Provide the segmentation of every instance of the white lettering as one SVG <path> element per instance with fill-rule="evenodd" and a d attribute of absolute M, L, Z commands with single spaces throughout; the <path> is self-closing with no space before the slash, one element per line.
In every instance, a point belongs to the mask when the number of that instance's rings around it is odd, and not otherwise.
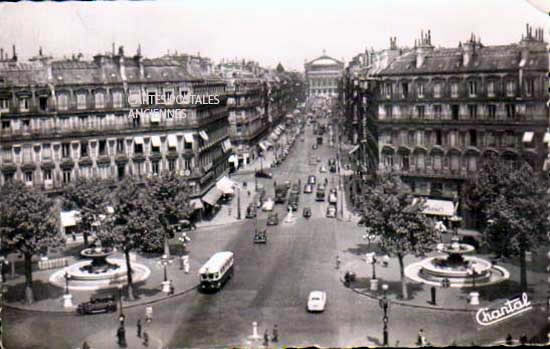
<path fill-rule="evenodd" d="M 531 304 L 526 293 L 523 293 L 521 297 L 516 299 L 508 300 L 505 303 L 502 307 L 495 309 L 483 308 L 479 309 L 476 315 L 476 320 L 480 325 L 485 326 L 491 325 L 499 322 L 532 309 Z"/>

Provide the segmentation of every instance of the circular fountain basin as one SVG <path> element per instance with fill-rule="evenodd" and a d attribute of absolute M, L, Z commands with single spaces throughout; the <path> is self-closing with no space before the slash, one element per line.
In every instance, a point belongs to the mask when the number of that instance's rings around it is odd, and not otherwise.
<path fill-rule="evenodd" d="M 436 256 L 424 259 L 421 261 L 408 265 L 405 269 L 405 274 L 409 279 L 426 284 L 437 286 L 442 286 L 443 279 L 448 279 L 451 287 L 473 287 L 474 283 L 474 278 L 468 272 L 466 265 L 473 266 L 477 271 L 475 282 L 475 286 L 483 286 L 497 283 L 508 279 L 510 275 L 507 270 L 499 266 L 493 265 L 489 262 L 481 258 L 472 256 L 464 256 L 465 267 L 449 266 L 442 266 L 435 262 L 445 260 L 448 256 Z"/>
<path fill-rule="evenodd" d="M 463 254 L 472 252 L 476 249 L 471 245 L 463 243 L 453 242 L 454 243 L 446 244 L 441 244 L 437 247 L 438 251 L 443 252 L 449 254 Z"/>
<path fill-rule="evenodd" d="M 60 270 L 54 273 L 50 277 L 49 282 L 55 286 L 64 288 L 66 286 L 65 271 L 69 276 L 69 290 L 95 290 L 115 287 L 127 283 L 127 268 L 125 260 L 121 259 L 105 259 L 105 262 L 111 267 L 101 272 L 89 268 L 91 261 L 83 261 L 75 263 L 66 268 Z M 132 279 L 134 283 L 144 281 L 149 277 L 151 272 L 149 268 L 145 265 L 134 262 L 131 263 L 132 271 Z"/>

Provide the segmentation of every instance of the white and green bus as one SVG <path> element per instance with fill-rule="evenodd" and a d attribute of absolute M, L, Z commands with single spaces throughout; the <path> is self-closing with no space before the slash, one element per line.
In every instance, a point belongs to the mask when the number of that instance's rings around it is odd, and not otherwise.
<path fill-rule="evenodd" d="M 199 270 L 200 281 L 199 290 L 203 292 L 215 292 L 222 288 L 225 283 L 232 277 L 233 273 L 234 253 L 229 251 L 222 252 L 219 252 L 213 255 Z"/>

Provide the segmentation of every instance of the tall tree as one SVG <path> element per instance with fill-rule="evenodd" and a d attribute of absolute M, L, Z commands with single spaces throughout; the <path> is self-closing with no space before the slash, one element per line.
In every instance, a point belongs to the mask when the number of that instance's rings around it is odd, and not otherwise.
<path fill-rule="evenodd" d="M 151 202 L 155 215 L 151 216 L 155 225 L 161 227 L 162 233 L 159 237 L 164 245 L 164 254 L 169 257 L 170 253 L 168 241 L 174 234 L 174 225 L 183 219 L 189 219 L 192 211 L 190 204 L 189 187 L 187 181 L 180 176 L 171 173 L 161 176 L 155 176 L 147 179 L 148 194 L 151 198 Z M 155 246 L 159 242 L 154 242 Z"/>
<path fill-rule="evenodd" d="M 498 190 L 495 197 L 484 208 L 484 213 L 489 223 L 484 231 L 484 242 L 490 250 L 498 255 L 513 256 L 518 256 L 520 260 L 520 285 L 523 290 L 527 290 L 527 270 L 525 258 L 525 252 L 547 240 L 547 233 L 550 227 L 548 202 L 549 196 L 547 192 L 548 185 L 546 181 L 536 174 L 530 165 L 525 162 L 518 168 L 512 168 L 502 167 L 498 173 L 480 173 L 481 177 L 495 176 L 500 179 Z"/>
<path fill-rule="evenodd" d="M 158 234 L 158 227 L 150 217 L 154 215 L 153 207 L 144 182 L 139 179 L 132 177 L 127 177 L 119 182 L 112 194 L 112 203 L 113 211 L 103 223 L 102 228 L 97 233 L 99 238 L 103 244 L 115 246 L 124 253 L 127 267 L 128 296 L 129 300 L 134 300 L 134 295 L 132 273 L 130 254 L 133 251 L 139 251 L 145 246 L 153 245 Z"/>
<path fill-rule="evenodd" d="M 423 200 L 419 199 L 415 201 L 409 188 L 396 174 L 386 173 L 378 177 L 375 186 L 367 188 L 363 202 L 363 214 L 367 227 L 381 239 L 380 248 L 390 256 L 396 256 L 399 262 L 403 299 L 408 299 L 408 293 L 405 272 L 404 257 L 410 254 L 421 255 L 432 250 L 437 240 L 437 235 L 432 222 L 423 212 L 425 205 Z"/>
<path fill-rule="evenodd" d="M 108 197 L 111 191 L 113 185 L 112 181 L 101 180 L 97 179 L 79 179 L 73 182 L 63 190 L 63 197 L 65 201 L 75 206 L 79 211 L 79 227 L 83 234 L 85 246 L 88 246 L 88 235 L 93 230 L 95 225 L 99 222 L 100 215 L 105 214 L 105 209 L 108 202 Z"/>
<path fill-rule="evenodd" d="M 59 247 L 63 242 L 58 230 L 58 226 L 54 206 L 54 201 L 41 192 L 33 188 L 29 188 L 20 182 L 14 182 L 3 186 L 0 190 L 0 231 L 2 242 L 21 253 L 24 257 L 25 283 L 25 301 L 30 304 L 34 302 L 32 271 L 32 256 L 38 255 L 49 247 Z"/>

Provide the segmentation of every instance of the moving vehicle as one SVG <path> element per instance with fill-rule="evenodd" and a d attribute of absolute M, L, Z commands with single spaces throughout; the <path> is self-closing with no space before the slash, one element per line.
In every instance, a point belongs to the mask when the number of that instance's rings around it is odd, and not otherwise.
<path fill-rule="evenodd" d="M 262 206 L 262 210 L 267 212 L 268 211 L 272 211 L 275 203 L 273 199 L 269 197 L 263 204 Z"/>
<path fill-rule="evenodd" d="M 336 207 L 331 205 L 327 207 L 326 217 L 329 218 L 336 218 Z"/>
<path fill-rule="evenodd" d="M 304 193 L 312 193 L 313 189 L 313 188 L 312 184 L 305 184 L 304 187 Z"/>
<path fill-rule="evenodd" d="M 261 231 L 256 231 L 254 237 L 253 242 L 256 244 L 263 244 L 267 243 L 267 231 L 265 230 Z"/>
<path fill-rule="evenodd" d="M 227 251 L 219 252 L 213 255 L 199 270 L 200 281 L 199 290 L 205 292 L 211 291 L 215 292 L 222 288 L 225 283 L 232 277 L 233 273 L 234 256 L 233 252 Z"/>
<path fill-rule="evenodd" d="M 329 204 L 336 205 L 337 203 L 337 195 L 335 193 L 331 192 L 329 195 Z"/>
<path fill-rule="evenodd" d="M 299 196 L 295 195 L 291 195 L 291 196 L 289 199 L 289 206 L 293 211 L 297 211 L 299 202 Z"/>
<path fill-rule="evenodd" d="M 327 168 L 325 166 L 321 166 L 320 168 L 320 172 L 322 173 L 326 173 L 327 172 Z"/>
<path fill-rule="evenodd" d="M 256 208 L 252 202 L 247 208 L 246 214 L 246 218 L 250 218 L 249 219 L 257 217 Z"/>
<path fill-rule="evenodd" d="M 320 312 L 324 311 L 326 306 L 327 298 L 326 292 L 322 291 L 311 291 L 308 298 L 307 306 L 307 310 L 310 312 Z"/>
<path fill-rule="evenodd" d="M 308 183 L 313 185 L 316 184 L 316 177 L 314 175 L 310 175 L 308 178 Z"/>
<path fill-rule="evenodd" d="M 277 213 L 275 212 L 271 212 L 268 217 L 267 221 L 267 225 L 278 225 L 279 221 L 279 218 Z"/>
<path fill-rule="evenodd" d="M 76 310 L 78 314 L 82 315 L 100 313 L 114 312 L 117 310 L 117 306 L 114 295 L 106 295 L 104 296 L 91 296 L 89 301 L 79 304 Z"/>
<path fill-rule="evenodd" d="M 288 187 L 284 184 L 282 185 L 277 185 L 275 188 L 275 203 L 283 203 L 285 202 L 288 190 Z"/>
<path fill-rule="evenodd" d="M 310 218 L 312 214 L 311 209 L 309 207 L 305 207 L 303 210 L 303 217 L 306 218 Z"/>
<path fill-rule="evenodd" d="M 325 191 L 320 189 L 319 187 L 316 193 L 316 201 L 325 201 Z"/>
<path fill-rule="evenodd" d="M 263 171 L 257 171 L 255 174 L 256 177 L 261 178 L 271 178 L 273 177 L 271 173 Z"/>

